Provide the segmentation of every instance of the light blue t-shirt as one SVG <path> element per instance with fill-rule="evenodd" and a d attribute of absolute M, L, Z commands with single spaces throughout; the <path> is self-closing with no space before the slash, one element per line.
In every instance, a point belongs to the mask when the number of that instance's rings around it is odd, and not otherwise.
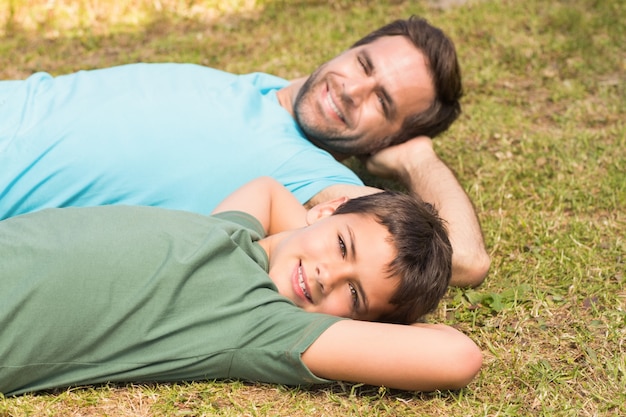
<path fill-rule="evenodd" d="M 25 81 L 0 81 L 0 219 L 50 207 L 87 206 L 118 204 L 155 206 L 186 210 L 206 214 L 238 187 L 259 176 L 271 176 L 286 186 L 301 202 L 305 202 L 324 188 L 334 184 L 363 184 L 354 173 L 306 139 L 289 113 L 277 102 L 276 91 L 286 85 L 288 81 L 266 74 L 236 75 L 192 64 L 134 64 L 53 77 L 46 73 L 36 73 Z"/>

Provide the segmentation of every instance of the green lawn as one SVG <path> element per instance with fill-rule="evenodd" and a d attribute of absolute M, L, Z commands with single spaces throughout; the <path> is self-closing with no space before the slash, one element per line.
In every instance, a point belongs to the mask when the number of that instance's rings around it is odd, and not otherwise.
<path fill-rule="evenodd" d="M 372 29 L 398 17 L 420 13 L 452 36 L 460 54 L 465 86 L 464 113 L 450 131 L 436 139 L 436 149 L 457 175 L 475 204 L 493 261 L 486 283 L 476 290 L 451 290 L 432 320 L 455 325 L 473 338 L 483 350 L 485 359 L 481 374 L 465 389 L 457 392 L 407 393 L 376 387 L 342 384 L 306 389 L 234 381 L 145 386 L 129 385 L 65 390 L 55 393 L 0 399 L 0 416 L 100 415 L 117 416 L 267 416 L 456 416 L 561 415 L 582 416 L 626 415 L 626 287 L 625 283 L 626 173 L 626 3 L 621 0 L 380 1 L 316 0 L 136 0 L 0 0 L 0 79 L 20 79 L 42 69 L 54 74 L 140 61 L 194 62 L 238 73 L 262 71 L 289 78 L 305 75 Z M 349 162 L 371 185 L 397 186 L 368 176 L 356 161 Z M 441 8 L 444 3 L 465 3 Z"/>

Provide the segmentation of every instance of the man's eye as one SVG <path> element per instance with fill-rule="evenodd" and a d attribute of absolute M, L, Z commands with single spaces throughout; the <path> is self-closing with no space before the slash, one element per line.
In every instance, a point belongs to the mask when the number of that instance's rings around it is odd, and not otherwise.
<path fill-rule="evenodd" d="M 340 251 L 342 258 L 345 258 L 347 254 L 347 249 L 345 244 L 341 236 L 338 236 L 338 239 Z"/>
<path fill-rule="evenodd" d="M 364 71 L 365 72 L 367 73 L 367 68 L 362 58 L 360 58 L 359 56 L 358 61 L 360 65 Z"/>
<path fill-rule="evenodd" d="M 383 96 L 382 95 L 378 95 L 377 98 L 383 110 L 386 108 L 385 100 Z"/>

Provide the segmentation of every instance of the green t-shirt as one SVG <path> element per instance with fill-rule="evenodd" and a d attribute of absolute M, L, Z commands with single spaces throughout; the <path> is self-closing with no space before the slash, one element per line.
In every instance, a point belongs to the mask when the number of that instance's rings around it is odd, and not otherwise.
<path fill-rule="evenodd" d="M 51 209 L 0 221 L 0 392 L 10 395 L 56 387 L 120 381 L 168 381 L 234 378 L 289 384 L 323 383 L 327 381 L 314 376 L 301 361 L 301 355 L 316 338 L 340 318 L 305 312 L 280 295 L 267 274 L 268 262 L 265 252 L 256 242 L 264 233 L 259 223 L 248 214 L 232 212 L 210 217 L 185 212 L 146 207 L 110 206 L 106 207 Z"/>

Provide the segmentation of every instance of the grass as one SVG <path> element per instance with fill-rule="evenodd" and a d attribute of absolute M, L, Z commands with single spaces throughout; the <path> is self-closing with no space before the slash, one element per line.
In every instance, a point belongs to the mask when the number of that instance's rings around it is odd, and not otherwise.
<path fill-rule="evenodd" d="M 470 1 L 458 6 L 441 8 L 438 1 L 210 0 L 76 0 L 0 0 L 0 79 L 19 79 L 41 70 L 56 74 L 139 61 L 195 62 L 238 73 L 262 71 L 289 78 L 305 75 L 373 28 L 395 18 L 419 13 L 452 35 L 461 57 L 466 93 L 462 118 L 436 142 L 437 151 L 456 173 L 475 204 L 493 261 L 486 283 L 476 290 L 452 289 L 432 319 L 455 325 L 471 336 L 484 349 L 485 363 L 480 376 L 464 390 L 455 392 L 413 393 L 343 383 L 308 389 L 228 381 L 186 384 L 89 387 L 0 400 L 0 416 L 174 415 L 263 416 L 380 416 L 411 415 L 454 416 L 617 416 L 626 414 L 626 291 L 625 287 L 626 171 L 626 4 L 618 0 L 506 1 Z M 398 186 L 369 176 L 356 161 L 350 163 L 369 184 Z"/>

